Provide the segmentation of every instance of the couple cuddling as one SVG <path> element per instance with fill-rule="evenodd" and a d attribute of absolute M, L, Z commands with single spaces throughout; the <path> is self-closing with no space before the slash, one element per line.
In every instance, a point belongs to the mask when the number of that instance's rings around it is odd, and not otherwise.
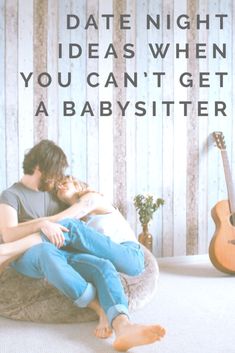
<path fill-rule="evenodd" d="M 160 325 L 144 325 L 132 323 L 129 317 L 127 298 L 121 283 L 118 272 L 122 272 L 132 276 L 139 275 L 144 269 L 144 256 L 132 230 L 127 222 L 116 208 L 102 195 L 92 190 L 84 183 L 78 181 L 71 177 L 65 177 L 64 172 L 68 165 L 66 157 L 62 149 L 53 142 L 48 140 L 43 140 L 33 147 L 24 157 L 23 166 L 24 173 L 21 180 L 2 192 L 0 199 L 0 229 L 3 242 L 0 246 L 0 264 L 2 269 L 11 262 L 11 266 L 18 272 L 24 275 L 35 278 L 44 278 L 79 307 L 88 307 L 96 311 L 100 320 L 94 334 L 100 338 L 109 337 L 114 330 L 115 338 L 113 346 L 117 351 L 126 351 L 132 347 L 152 343 L 161 339 L 166 332 Z"/>

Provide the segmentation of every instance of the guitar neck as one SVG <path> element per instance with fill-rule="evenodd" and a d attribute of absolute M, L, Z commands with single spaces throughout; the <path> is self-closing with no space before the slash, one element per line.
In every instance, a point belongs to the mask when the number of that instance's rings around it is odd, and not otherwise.
<path fill-rule="evenodd" d="M 225 150 L 221 150 L 221 152 L 223 163 L 225 175 L 226 182 L 228 194 L 229 201 L 231 214 L 232 213 L 235 213 L 235 196 L 232 178 L 230 166 L 227 151 Z"/>

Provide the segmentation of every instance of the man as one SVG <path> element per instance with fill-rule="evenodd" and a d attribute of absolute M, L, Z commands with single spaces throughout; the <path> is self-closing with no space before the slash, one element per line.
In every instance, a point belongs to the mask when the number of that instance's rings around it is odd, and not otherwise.
<path fill-rule="evenodd" d="M 51 141 L 43 140 L 32 148 L 25 156 L 23 164 L 24 175 L 21 180 L 3 192 L 0 199 L 0 226 L 2 237 L 4 242 L 24 241 L 24 238 L 38 232 L 43 232 L 50 241 L 36 244 L 24 253 L 18 260 L 13 263 L 13 267 L 22 274 L 35 278 L 45 278 L 61 292 L 72 300 L 79 307 L 89 307 L 95 310 L 101 319 L 95 334 L 99 337 L 108 337 L 110 333 L 105 314 L 113 328 L 116 336 L 113 346 L 119 351 L 125 351 L 133 346 L 151 343 L 161 338 L 164 334 L 164 329 L 157 325 L 148 326 L 132 324 L 129 320 L 128 305 L 126 297 L 117 272 L 113 265 L 110 261 L 88 254 L 81 254 L 59 249 L 64 243 L 64 232 L 68 232 L 68 229 L 59 224 L 48 221 L 47 217 L 63 210 L 63 206 L 50 191 L 54 188 L 55 181 L 63 176 L 65 169 L 68 165 L 66 156 L 60 147 Z M 74 217 L 73 205 L 63 212 L 63 217 Z M 100 302 L 101 308 L 96 299 L 96 294 Z"/>

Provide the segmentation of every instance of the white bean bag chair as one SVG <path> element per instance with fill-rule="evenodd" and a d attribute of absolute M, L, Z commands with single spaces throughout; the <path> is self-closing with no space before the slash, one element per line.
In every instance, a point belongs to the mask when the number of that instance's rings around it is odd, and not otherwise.
<path fill-rule="evenodd" d="M 90 321 L 98 319 L 96 315 L 92 310 L 86 308 L 78 308 L 67 298 L 56 289 L 43 280 L 34 279 L 18 274 L 13 268 L 9 268 L 0 275 L 0 315 L 4 317 L 19 320 L 49 323 L 69 323 Z M 159 273 L 157 262 L 153 255 L 143 246 L 145 255 L 145 271 L 138 276 L 133 277 L 119 273 L 127 296 L 129 301 L 129 310 L 132 311 L 142 307 L 151 301 L 157 289 Z"/>

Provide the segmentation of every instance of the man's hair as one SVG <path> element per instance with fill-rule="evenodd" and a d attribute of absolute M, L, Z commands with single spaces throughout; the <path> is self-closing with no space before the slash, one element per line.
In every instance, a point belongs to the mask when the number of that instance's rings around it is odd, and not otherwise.
<path fill-rule="evenodd" d="M 67 158 L 63 150 L 52 141 L 48 140 L 43 140 L 37 144 L 28 151 L 25 155 L 23 163 L 23 168 L 24 174 L 32 175 L 36 167 L 38 166 L 44 178 L 59 178 L 63 176 L 65 170 L 68 166 Z"/>

